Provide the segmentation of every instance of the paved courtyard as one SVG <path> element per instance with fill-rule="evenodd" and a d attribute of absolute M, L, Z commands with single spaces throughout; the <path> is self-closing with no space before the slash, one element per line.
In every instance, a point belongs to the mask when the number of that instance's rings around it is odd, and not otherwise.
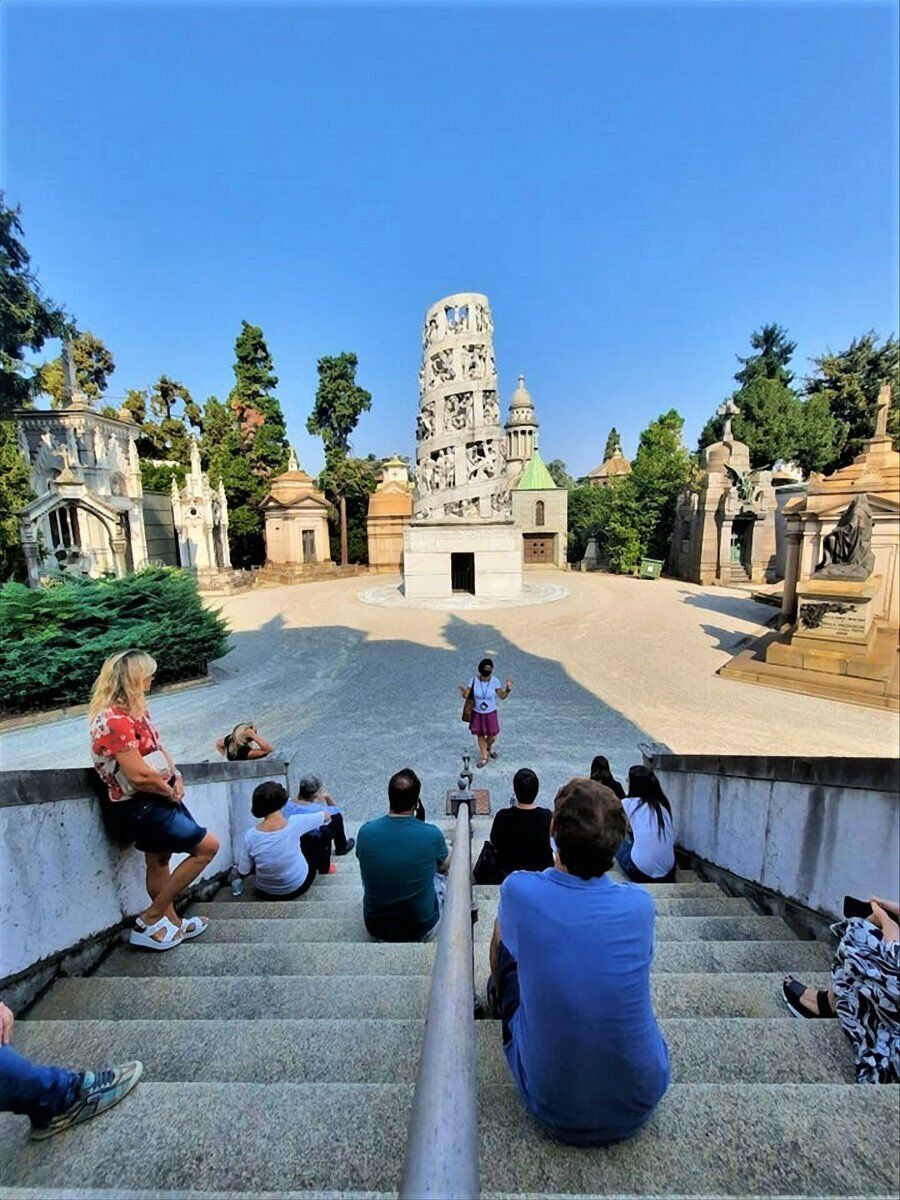
<path fill-rule="evenodd" d="M 462 751 L 472 741 L 459 718 L 461 705 L 455 685 L 466 680 L 485 653 L 495 658 L 498 675 L 516 680 L 512 698 L 501 706 L 500 761 L 477 773 L 478 784 L 492 788 L 494 804 L 507 801 L 513 769 L 530 764 L 540 775 L 544 800 L 574 772 L 586 772 L 594 753 L 607 753 L 620 775 L 640 757 L 640 744 L 657 741 L 684 753 L 892 755 L 898 751 L 898 719 L 890 713 L 723 680 L 714 674 L 740 640 L 760 631 L 772 611 L 736 591 L 663 580 L 651 582 L 621 577 L 570 573 L 563 578 L 570 595 L 556 602 L 530 607 L 456 613 L 376 607 L 359 601 L 363 578 L 261 590 L 223 600 L 222 607 L 233 628 L 233 651 L 216 665 L 216 684 L 159 697 L 151 708 L 169 747 L 183 762 L 215 758 L 214 739 L 240 720 L 251 719 L 282 749 L 296 756 L 294 770 L 319 773 L 353 819 L 381 810 L 387 777 L 402 765 L 412 765 L 421 775 L 430 812 L 455 777 Z M 0 755 L 5 769 L 87 764 L 86 721 L 82 715 L 0 735 Z"/>

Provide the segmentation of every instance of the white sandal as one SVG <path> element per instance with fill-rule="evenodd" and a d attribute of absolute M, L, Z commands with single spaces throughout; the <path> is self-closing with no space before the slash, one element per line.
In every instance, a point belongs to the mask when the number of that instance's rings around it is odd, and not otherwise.
<path fill-rule="evenodd" d="M 209 925 L 209 918 L 198 915 L 190 917 L 184 918 L 181 926 L 182 940 L 189 940 L 199 936 L 205 932 Z"/>
<path fill-rule="evenodd" d="M 163 916 L 160 920 L 153 924 L 148 926 L 141 917 L 136 917 L 135 926 L 130 933 L 129 940 L 130 944 L 137 947 L 160 951 L 168 950 L 182 943 L 183 936 L 181 927 L 171 922 L 167 917 Z M 161 939 L 157 939 L 153 935 L 161 930 L 165 930 L 165 936 Z"/>

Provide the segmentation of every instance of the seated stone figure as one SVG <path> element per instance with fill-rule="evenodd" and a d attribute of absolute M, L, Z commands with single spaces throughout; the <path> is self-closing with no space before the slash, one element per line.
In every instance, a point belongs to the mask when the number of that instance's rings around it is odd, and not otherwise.
<path fill-rule="evenodd" d="M 816 568 L 814 577 L 822 579 L 841 579 L 861 581 L 867 579 L 874 569 L 875 559 L 871 549 L 872 527 L 872 516 L 867 496 L 864 492 L 852 501 L 833 529 L 823 540 L 823 558 Z"/>
<path fill-rule="evenodd" d="M 558 793 L 551 831 L 557 846 L 555 866 L 540 873 L 516 872 L 503 883 L 491 947 L 491 979 L 487 988 L 492 1012 L 501 1018 L 504 1053 L 522 1099 L 529 1112 L 559 1141 L 583 1145 L 612 1143 L 635 1135 L 647 1122 L 670 1084 L 669 1051 L 656 1021 L 649 990 L 654 938 L 654 904 L 649 894 L 634 883 L 616 884 L 607 875 L 625 831 L 625 813 L 614 792 L 592 780 L 575 778 Z"/>

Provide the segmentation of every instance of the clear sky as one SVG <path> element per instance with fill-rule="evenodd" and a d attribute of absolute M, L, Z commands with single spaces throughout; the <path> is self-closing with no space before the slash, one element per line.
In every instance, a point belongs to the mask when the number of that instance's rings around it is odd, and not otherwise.
<path fill-rule="evenodd" d="M 166 373 L 186 383 L 198 399 L 230 390 L 234 340 L 242 318 L 262 326 L 273 354 L 290 435 L 306 467 L 319 469 L 320 443 L 305 433 L 320 355 L 354 350 L 374 404 L 353 439 L 356 453 L 413 452 L 421 326 L 426 307 L 453 291 L 483 291 L 491 300 L 504 408 L 523 370 L 541 418 L 541 451 L 582 474 L 599 462 L 608 427 L 618 425 L 630 454 L 646 421 L 674 405 L 685 418 L 689 444 L 725 393 L 752 330 L 768 320 L 784 323 L 796 341 L 799 374 L 810 357 L 874 326 L 883 336 L 898 329 L 897 7 L 896 3 L 543 5 L 446 3 L 380 5 L 63 3 L 5 0 L 1 7 L 4 81 L 3 186 L 22 207 L 27 243 L 46 290 L 108 344 L 117 362 L 111 397 Z"/>

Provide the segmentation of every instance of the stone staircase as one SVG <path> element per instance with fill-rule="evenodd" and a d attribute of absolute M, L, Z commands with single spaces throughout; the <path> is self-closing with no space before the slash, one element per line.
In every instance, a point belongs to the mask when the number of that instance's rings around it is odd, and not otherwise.
<path fill-rule="evenodd" d="M 100 1119 L 43 1144 L 26 1141 L 24 1119 L 5 1115 L 0 1122 L 0 1180 L 8 1197 L 235 1197 L 389 1196 L 399 1183 L 434 950 L 432 945 L 381 945 L 369 942 L 362 923 L 358 863 L 347 857 L 300 902 L 235 901 L 228 890 L 193 909 L 214 919 L 205 937 L 161 956 L 117 947 L 91 977 L 60 980 L 16 1026 L 16 1048 L 37 1060 L 88 1066 L 137 1057 L 145 1063 L 144 1079 L 131 1097 Z M 793 1021 L 778 999 L 781 976 L 789 970 L 819 985 L 827 982 L 830 953 L 824 945 L 798 940 L 781 919 L 759 915 L 749 904 L 683 871 L 679 883 L 654 888 L 659 916 L 653 997 L 672 1052 L 674 1083 L 649 1128 L 635 1141 L 597 1151 L 558 1146 L 539 1133 L 520 1105 L 503 1059 L 497 1022 L 481 1021 L 477 1030 L 482 1185 L 484 1196 L 893 1196 L 897 1189 L 898 1088 L 856 1088 L 848 1046 L 835 1023 Z M 477 887 L 476 981 L 483 988 L 498 888 Z M 478 821 L 476 843 L 488 824 Z"/>

